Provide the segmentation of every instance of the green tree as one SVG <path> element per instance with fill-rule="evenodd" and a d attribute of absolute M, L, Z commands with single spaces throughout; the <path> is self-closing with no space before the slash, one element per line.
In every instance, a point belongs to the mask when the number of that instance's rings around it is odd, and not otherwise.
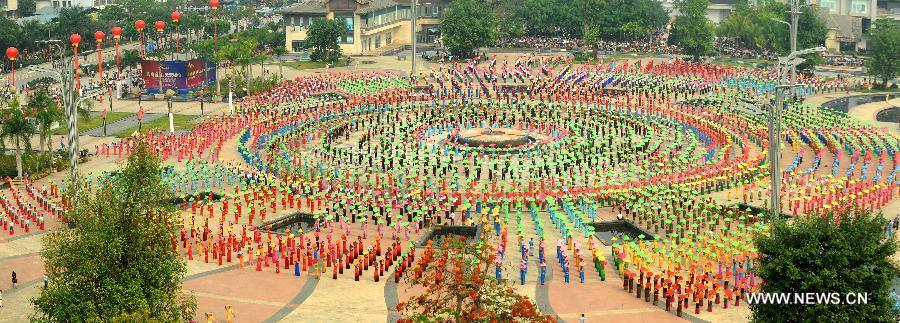
<path fill-rule="evenodd" d="M 765 48 L 766 44 L 766 34 L 762 31 L 762 27 L 758 22 L 760 12 L 757 10 L 752 10 L 749 4 L 745 1 L 738 1 L 735 5 L 735 10 L 722 21 L 720 23 L 716 30 L 717 35 L 726 39 L 733 44 L 740 47 L 756 49 Z"/>
<path fill-rule="evenodd" d="M 775 20 L 790 21 L 790 7 L 784 3 L 772 0 L 765 0 L 754 4 L 749 4 L 745 1 L 741 1 L 735 4 L 735 9 L 719 26 L 716 31 L 718 36 L 723 37 L 740 46 L 753 49 L 768 49 L 785 55 L 790 50 L 790 32 L 788 27 Z M 825 23 L 813 9 L 807 6 L 802 8 L 798 21 L 797 49 L 822 46 L 825 40 L 827 32 L 827 27 Z"/>
<path fill-rule="evenodd" d="M 40 49 L 40 45 L 35 42 L 35 40 L 47 40 L 49 26 L 35 19 L 28 19 L 23 22 L 21 28 L 21 37 L 19 45 L 20 49 Z M 45 50 L 47 45 L 43 45 Z"/>
<path fill-rule="evenodd" d="M 183 292 L 181 282 L 186 270 L 186 263 L 172 247 L 176 234 L 175 226 L 177 214 L 173 208 L 161 203 L 172 195 L 171 189 L 162 183 L 160 160 L 145 143 L 140 143 L 123 168 L 111 175 L 96 188 L 85 182 L 75 183 L 79 191 L 73 196 L 74 208 L 66 214 L 74 225 L 53 230 L 43 238 L 41 254 L 50 283 L 32 301 L 37 311 L 34 315 L 35 320 L 58 322 L 81 322 L 106 320 L 117 317 L 149 317 L 151 321 L 175 322 L 190 320 L 196 308 L 194 297 Z"/>
<path fill-rule="evenodd" d="M 35 132 L 35 127 L 28 119 L 24 111 L 20 108 L 20 104 L 18 98 L 13 98 L 8 101 L 8 107 L 4 109 L 0 110 L 0 120 L 2 120 L 2 124 L 0 124 L 0 139 L 4 144 L 8 141 L 14 143 L 17 173 L 18 178 L 22 178 L 23 174 L 22 161 L 22 149 L 31 150 L 30 138 Z"/>
<path fill-rule="evenodd" d="M 476 48 L 493 45 L 497 39 L 497 22 L 488 6 L 480 0 L 458 0 L 452 2 L 445 13 L 439 27 L 443 43 L 455 57 L 471 57 Z"/>
<path fill-rule="evenodd" d="M 106 6 L 98 11 L 97 18 L 99 24 L 103 26 L 105 30 L 108 30 L 114 26 L 119 25 L 125 29 L 130 29 L 125 27 L 131 27 L 127 25 L 121 25 L 126 23 L 129 18 L 129 13 L 125 8 L 119 5 L 112 4 Z"/>
<path fill-rule="evenodd" d="M 843 216 L 839 222 L 833 217 L 802 217 L 789 224 L 780 220 L 773 224 L 771 234 L 757 238 L 756 242 L 760 255 L 760 263 L 755 269 L 757 275 L 765 280 L 760 292 L 769 293 L 839 293 L 843 296 L 852 293 L 868 293 L 868 304 L 844 305 L 821 304 L 815 305 L 773 304 L 751 304 L 752 320 L 758 322 L 790 322 L 800 320 L 810 322 L 892 322 L 896 321 L 892 313 L 893 302 L 889 294 L 891 282 L 898 273 L 891 259 L 897 249 L 895 239 L 883 239 L 883 230 L 887 221 L 879 216 L 865 215 L 861 216 Z"/>
<path fill-rule="evenodd" d="M 49 138 L 51 125 L 55 122 L 62 122 L 64 119 L 64 113 L 57 101 L 50 97 L 46 89 L 43 88 L 38 90 L 29 96 L 27 107 L 31 110 L 37 125 L 40 138 L 40 149 L 49 149 L 47 144 Z"/>
<path fill-rule="evenodd" d="M 525 27 L 527 21 L 517 14 L 517 11 L 520 6 L 520 0 L 500 0 L 492 3 L 492 10 L 493 14 L 497 19 L 500 36 L 515 37 L 519 37 L 524 35 L 528 32 Z"/>
<path fill-rule="evenodd" d="M 900 75 L 900 23 L 894 20 L 886 18 L 882 18 L 877 20 L 874 27 L 871 31 L 868 43 L 870 55 L 871 59 L 867 62 L 868 74 L 877 77 L 882 80 L 880 88 L 885 89 L 889 81 Z"/>
<path fill-rule="evenodd" d="M 333 63 L 337 61 L 343 53 L 338 43 L 338 39 L 346 32 L 347 28 L 343 21 L 319 18 L 312 21 L 307 32 L 307 37 L 304 43 L 305 49 L 311 49 L 310 59 L 314 61 L 323 61 Z"/>
<path fill-rule="evenodd" d="M 82 46 L 90 46 L 89 44 L 93 38 L 93 34 L 99 27 L 95 21 L 90 15 L 90 10 L 82 7 L 61 8 L 58 15 L 55 19 L 54 32 L 57 35 L 66 35 L 62 39 L 68 40 L 70 34 L 77 33 L 81 35 L 83 40 Z"/>
<path fill-rule="evenodd" d="M 221 17 L 214 22 L 211 18 L 205 21 L 204 29 L 211 38 L 215 29 L 215 34 L 220 40 L 224 36 L 228 34 L 231 27 L 231 23 L 229 21 L 221 19 Z"/>
<path fill-rule="evenodd" d="M 694 60 L 699 60 L 700 56 L 708 55 L 713 52 L 713 41 L 714 35 L 712 25 L 705 15 L 705 11 L 710 3 L 708 0 L 682 0 L 677 4 L 680 14 L 675 20 L 669 40 L 670 43 L 679 46 L 685 54 L 691 55 Z"/>
<path fill-rule="evenodd" d="M 277 57 L 279 64 L 278 63 L 279 69 L 279 77 L 283 77 L 283 73 L 282 56 L 286 54 L 287 52 L 285 46 L 278 46 L 274 48 L 273 52 L 276 57 Z"/>
<path fill-rule="evenodd" d="M 23 40 L 20 37 L 22 31 L 20 26 L 16 22 L 9 18 L 5 16 L 0 15 L 0 46 L 4 50 L 9 47 L 17 46 L 21 45 Z"/>
<path fill-rule="evenodd" d="M 588 44 L 596 44 L 600 39 L 615 40 L 624 40 L 645 37 L 663 28 L 668 20 L 668 15 L 659 1 L 651 0 L 582 0 L 582 12 L 584 21 L 585 39 Z"/>

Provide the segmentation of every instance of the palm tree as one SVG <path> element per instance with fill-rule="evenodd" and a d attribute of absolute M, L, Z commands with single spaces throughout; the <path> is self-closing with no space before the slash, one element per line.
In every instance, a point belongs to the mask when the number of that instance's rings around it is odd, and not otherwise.
<path fill-rule="evenodd" d="M 0 125 L 0 140 L 5 141 L 7 140 L 12 141 L 15 147 L 17 173 L 20 180 L 23 174 L 22 161 L 22 145 L 29 151 L 31 148 L 30 138 L 35 132 L 35 127 L 27 118 L 24 111 L 20 107 L 18 98 L 14 98 L 8 101 L 8 108 L 4 109 L 0 112 L 0 119 L 2 119 L 2 125 Z"/>
<path fill-rule="evenodd" d="M 40 138 L 40 149 L 49 151 L 48 142 L 51 125 L 55 122 L 62 122 L 65 118 L 64 114 L 59 104 L 52 98 L 48 94 L 46 90 L 42 89 L 29 96 L 29 101 L 27 107 L 31 109 L 38 126 L 38 130 Z"/>

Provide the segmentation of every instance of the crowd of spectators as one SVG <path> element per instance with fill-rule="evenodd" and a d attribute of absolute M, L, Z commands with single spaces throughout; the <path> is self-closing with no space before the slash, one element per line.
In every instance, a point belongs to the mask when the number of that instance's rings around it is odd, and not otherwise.
<path fill-rule="evenodd" d="M 583 46 L 583 43 L 581 39 L 564 36 L 524 36 L 522 37 L 504 37 L 499 40 L 497 46 L 503 48 L 519 48 L 540 49 L 544 48 L 557 49 L 568 49 L 579 48 Z"/>
<path fill-rule="evenodd" d="M 667 44 L 661 35 L 654 35 L 647 39 L 628 41 L 612 41 L 602 40 L 590 46 L 595 52 L 640 53 L 654 54 L 658 55 L 681 54 L 678 46 Z M 524 36 L 522 37 L 503 37 L 498 42 L 497 47 L 504 48 L 551 49 L 580 50 L 587 46 L 581 39 L 567 36 Z M 736 58 L 751 59 L 777 60 L 778 54 L 770 49 L 753 49 L 737 46 L 723 39 L 717 39 L 715 46 L 719 55 Z M 849 56 L 843 55 L 831 55 L 823 57 L 826 61 L 825 65 L 853 67 L 858 67 L 864 65 L 864 60 L 856 55 Z"/>
<path fill-rule="evenodd" d="M 645 40 L 635 41 L 599 41 L 594 47 L 598 50 L 608 52 L 635 53 L 646 53 L 662 55 L 669 54 L 678 54 L 679 52 L 677 46 L 666 44 L 665 42 L 658 40 L 655 38 L 649 41 Z"/>
<path fill-rule="evenodd" d="M 737 58 L 753 59 L 757 59 L 776 60 L 778 55 L 773 51 L 766 49 L 752 49 L 736 47 L 729 46 L 722 43 L 720 43 L 715 46 L 719 49 L 719 54 L 726 56 Z"/>
<path fill-rule="evenodd" d="M 825 65 L 847 67 L 860 67 L 864 65 L 865 61 L 861 58 L 854 54 L 855 55 L 850 56 L 840 55 L 833 55 L 823 56 L 826 62 Z"/>

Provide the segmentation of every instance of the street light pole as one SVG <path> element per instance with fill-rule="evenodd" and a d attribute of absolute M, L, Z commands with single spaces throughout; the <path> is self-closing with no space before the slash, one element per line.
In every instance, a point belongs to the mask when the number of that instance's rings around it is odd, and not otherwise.
<path fill-rule="evenodd" d="M 797 42 L 798 24 L 800 11 L 800 0 L 792 0 L 791 15 L 790 43 L 790 50 L 792 53 L 797 51 Z M 790 84 L 794 84 L 797 82 L 796 75 L 796 65 L 791 65 Z"/>
<path fill-rule="evenodd" d="M 781 124 L 781 120 L 784 103 L 784 89 L 791 86 L 781 85 L 776 86 L 776 99 L 774 105 L 771 105 L 769 116 L 769 158 L 771 177 L 771 190 L 770 205 L 773 218 L 780 213 L 780 194 L 781 172 L 780 168 Z"/>
<path fill-rule="evenodd" d="M 173 90 L 169 89 L 166 94 L 167 100 L 168 113 L 169 125 L 170 134 L 174 134 L 174 117 L 172 111 L 172 98 L 174 94 Z"/>
<path fill-rule="evenodd" d="M 414 78 L 416 71 L 416 51 L 417 35 L 416 31 L 417 9 L 417 0 L 411 0 L 411 48 L 412 52 L 411 57 L 411 67 L 410 78 Z"/>
<path fill-rule="evenodd" d="M 793 69 L 806 60 L 800 57 L 803 55 L 822 52 L 826 50 L 824 47 L 816 47 L 797 51 L 793 51 L 785 57 L 778 58 L 779 78 L 779 85 L 776 86 L 776 93 L 775 104 L 771 107 L 769 115 L 769 157 L 771 177 L 771 192 L 770 205 L 773 218 L 778 216 L 781 210 L 780 201 L 780 188 L 781 178 L 780 159 L 781 137 L 781 121 L 783 110 L 785 106 L 785 91 L 803 85 L 791 82 L 785 85 L 784 72 L 787 68 Z"/>

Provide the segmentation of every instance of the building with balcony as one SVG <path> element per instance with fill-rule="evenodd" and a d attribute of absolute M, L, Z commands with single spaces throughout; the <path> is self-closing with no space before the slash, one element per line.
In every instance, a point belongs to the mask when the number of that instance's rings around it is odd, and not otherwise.
<path fill-rule="evenodd" d="M 286 33 L 286 47 L 289 52 L 304 53 L 303 42 L 306 38 L 306 32 L 314 19 L 320 18 L 341 20 L 347 24 L 347 31 L 338 41 L 343 53 L 349 55 L 376 55 L 394 49 L 410 45 L 410 19 L 411 5 L 410 0 L 309 0 L 277 11 L 282 15 Z M 416 34 L 419 43 L 428 44 L 433 43 L 437 38 L 436 32 L 440 19 L 450 0 L 418 0 Z"/>

